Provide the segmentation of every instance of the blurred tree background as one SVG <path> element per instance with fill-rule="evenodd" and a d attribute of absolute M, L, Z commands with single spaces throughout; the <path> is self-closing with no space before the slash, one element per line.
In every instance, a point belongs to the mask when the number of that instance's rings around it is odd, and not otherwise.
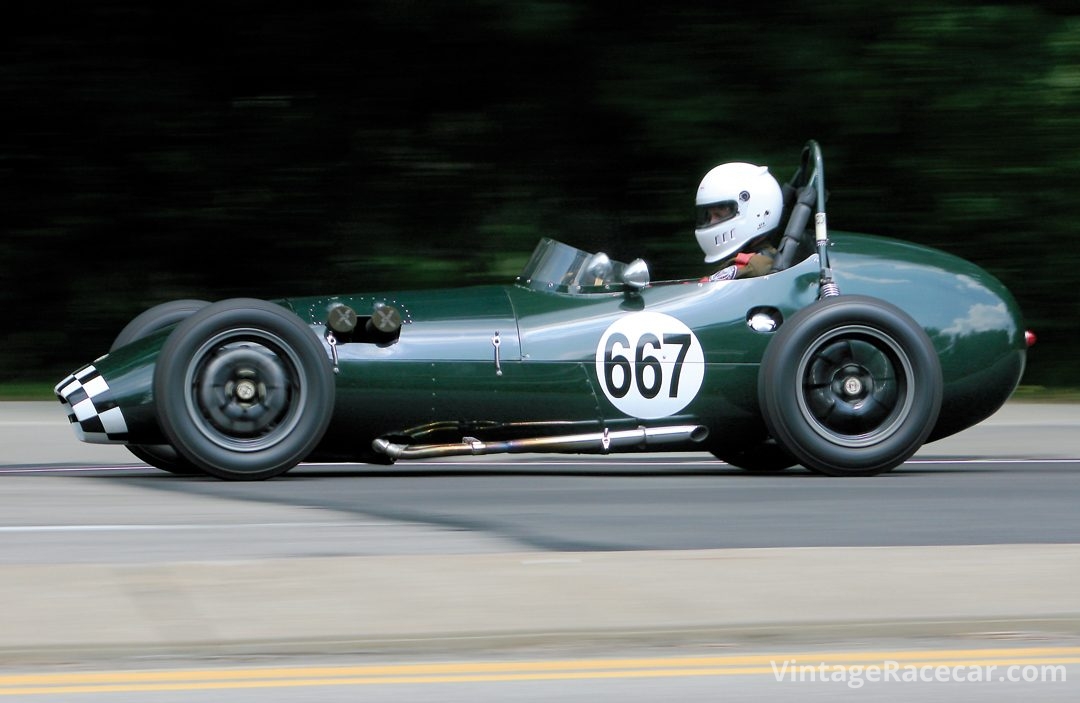
<path fill-rule="evenodd" d="M 772 2 L 735 8 L 716 1 L 657 3 L 632 11 L 623 3 L 544 0 L 411 1 L 385 0 L 310 6 L 270 1 L 169 5 L 101 0 L 94 3 L 37 3 L 8 8 L 0 46 L 0 195 L 3 205 L 0 291 L 7 317 L 0 336 L 0 381 L 55 380 L 105 350 L 127 320 L 153 304 L 176 298 L 260 297 L 509 282 L 544 234 L 624 259 L 643 256 L 658 279 L 698 275 L 702 263 L 691 229 L 693 197 L 700 177 L 718 162 L 742 160 L 768 164 L 782 181 L 791 175 L 807 138 L 822 143 L 829 177 L 831 228 L 889 235 L 936 246 L 979 263 L 1003 280 L 1016 295 L 1040 341 L 1030 355 L 1025 384 L 1080 386 L 1076 363 L 1080 247 L 1074 232 L 1080 211 L 1080 7 L 1074 1 L 977 3 L 960 0 L 918 0 L 872 7 L 854 0 Z"/>

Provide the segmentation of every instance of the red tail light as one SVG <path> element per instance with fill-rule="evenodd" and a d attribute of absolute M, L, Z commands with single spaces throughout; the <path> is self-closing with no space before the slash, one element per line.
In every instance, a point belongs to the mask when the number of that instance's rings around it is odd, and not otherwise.
<path fill-rule="evenodd" d="M 1027 348 L 1033 347 L 1037 340 L 1036 334 L 1030 330 L 1025 331 L 1025 338 Z"/>

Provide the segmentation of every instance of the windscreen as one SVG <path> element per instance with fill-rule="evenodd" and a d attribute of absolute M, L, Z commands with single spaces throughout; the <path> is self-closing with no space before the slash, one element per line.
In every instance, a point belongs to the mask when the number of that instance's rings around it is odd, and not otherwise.
<path fill-rule="evenodd" d="M 538 244 L 517 281 L 521 285 L 532 289 L 574 293 L 593 292 L 603 292 L 620 282 L 625 264 L 611 260 L 603 253 L 590 253 L 549 238 L 544 238 Z"/>

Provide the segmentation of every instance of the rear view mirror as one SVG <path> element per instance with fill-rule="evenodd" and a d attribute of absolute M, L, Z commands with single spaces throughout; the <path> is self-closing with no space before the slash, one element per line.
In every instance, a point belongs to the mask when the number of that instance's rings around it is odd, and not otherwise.
<path fill-rule="evenodd" d="M 650 284 L 650 276 L 648 265 L 642 259 L 638 258 L 627 265 L 624 270 L 622 276 L 622 281 L 627 288 L 634 291 L 641 290 Z"/>

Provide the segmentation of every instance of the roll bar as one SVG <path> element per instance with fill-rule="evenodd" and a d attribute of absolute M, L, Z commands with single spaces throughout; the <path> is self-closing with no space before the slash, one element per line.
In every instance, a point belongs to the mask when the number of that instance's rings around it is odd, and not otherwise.
<path fill-rule="evenodd" d="M 839 296 L 839 289 L 832 275 L 828 254 L 827 220 L 825 207 L 826 197 L 825 172 L 821 147 L 815 140 L 808 140 L 803 148 L 799 167 L 787 185 L 787 189 L 795 192 L 795 204 L 779 246 L 779 250 L 773 270 L 778 271 L 790 266 L 802 240 L 810 214 L 814 214 L 815 247 L 819 257 L 820 268 L 819 281 L 819 298 Z"/>

